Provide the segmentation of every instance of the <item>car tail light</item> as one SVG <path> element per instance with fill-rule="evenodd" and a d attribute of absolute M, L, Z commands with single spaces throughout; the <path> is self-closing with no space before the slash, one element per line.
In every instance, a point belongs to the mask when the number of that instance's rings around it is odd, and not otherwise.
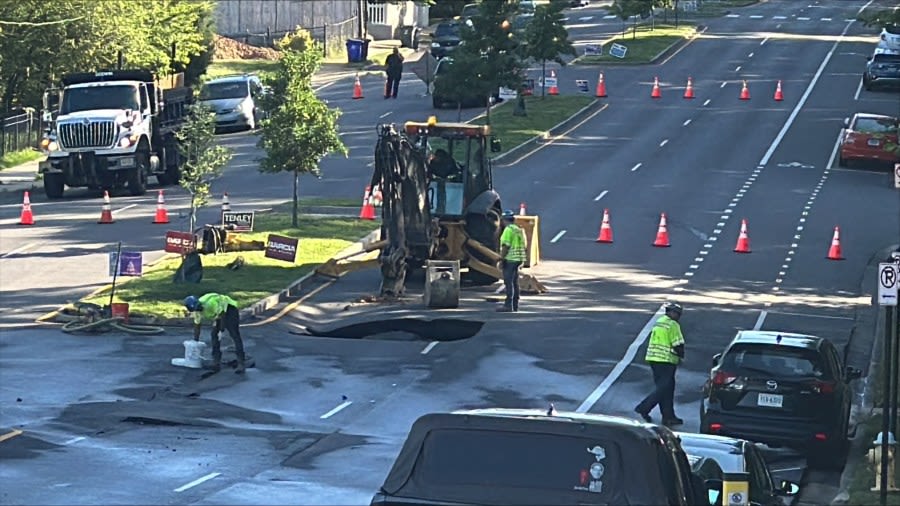
<path fill-rule="evenodd" d="M 811 386 L 813 391 L 816 393 L 830 394 L 835 392 L 835 382 L 814 381 Z"/>
<path fill-rule="evenodd" d="M 723 371 L 717 371 L 713 377 L 712 381 L 713 385 L 721 386 L 728 385 L 735 381 L 738 378 L 735 374 Z"/>
<path fill-rule="evenodd" d="M 814 437 L 815 437 L 816 440 L 821 441 L 826 441 L 827 439 L 827 435 L 824 433 L 816 433 Z"/>
<path fill-rule="evenodd" d="M 721 430 L 722 428 L 722 424 L 718 423 L 711 423 L 709 426 L 710 431 L 717 432 Z"/>

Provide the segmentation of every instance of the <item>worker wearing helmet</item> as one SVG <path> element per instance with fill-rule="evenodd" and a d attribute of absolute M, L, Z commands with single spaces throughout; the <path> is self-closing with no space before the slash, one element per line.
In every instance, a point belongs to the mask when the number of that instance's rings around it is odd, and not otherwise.
<path fill-rule="evenodd" d="M 651 368 L 655 387 L 653 391 L 637 405 L 634 409 L 646 422 L 653 422 L 649 414 L 654 407 L 658 406 L 662 416 L 662 424 L 670 426 L 683 424 L 683 420 L 676 416 L 674 410 L 675 374 L 678 365 L 684 357 L 684 341 L 679 322 L 683 309 L 681 305 L 676 302 L 668 302 L 665 307 L 665 315 L 659 318 L 652 329 L 645 359 Z"/>
<path fill-rule="evenodd" d="M 504 305 L 497 310 L 500 312 L 517 312 L 519 305 L 519 269 L 526 259 L 526 244 L 527 240 L 523 229 L 515 224 L 515 212 L 508 210 L 502 214 L 505 226 L 500 238 L 500 258 L 498 265 L 502 271 L 506 294 Z"/>
<path fill-rule="evenodd" d="M 239 313 L 236 301 L 225 295 L 214 293 L 207 293 L 198 298 L 192 295 L 187 297 L 184 301 L 184 305 L 188 311 L 192 313 L 194 322 L 194 340 L 198 342 L 200 335 L 202 320 L 213 321 L 211 336 L 213 363 L 211 369 L 217 373 L 221 367 L 221 352 L 219 335 L 223 328 L 227 330 L 234 343 L 238 363 L 234 373 L 241 374 L 245 373 L 245 357 L 243 344 L 239 329 Z"/>

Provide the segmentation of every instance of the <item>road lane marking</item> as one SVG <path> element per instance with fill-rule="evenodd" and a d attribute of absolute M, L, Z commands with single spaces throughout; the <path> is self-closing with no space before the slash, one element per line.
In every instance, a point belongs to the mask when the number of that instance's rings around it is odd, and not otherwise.
<path fill-rule="evenodd" d="M 174 492 L 179 493 L 194 487 L 217 477 L 222 474 L 218 472 L 214 472 L 197 479 L 173 490 Z"/>
<path fill-rule="evenodd" d="M 659 145 L 659 147 L 663 147 L 668 143 L 668 139 L 664 139 Z"/>
<path fill-rule="evenodd" d="M 764 17 L 761 15 L 750 15 L 749 18 L 752 19 L 761 19 Z"/>
<path fill-rule="evenodd" d="M 568 137 L 570 133 L 574 131 L 584 124 L 592 119 L 607 108 L 609 105 L 608 103 L 603 105 L 598 109 L 590 114 L 581 121 L 571 127 L 558 135 L 549 138 L 543 143 L 539 144 L 536 148 L 524 154 L 517 159 L 511 162 L 502 164 L 505 167 L 512 166 L 533 155 L 539 151 L 551 145 L 558 140 Z M 585 107 L 585 108 L 590 107 L 590 105 Z"/>
<path fill-rule="evenodd" d="M 552 238 L 550 242 L 552 243 L 556 243 L 566 232 L 566 230 L 562 230 Z"/>
<path fill-rule="evenodd" d="M 863 86 L 863 81 L 861 77 L 855 94 L 854 95 L 854 99 L 855 101 L 859 100 L 859 97 L 861 93 Z"/>
<path fill-rule="evenodd" d="M 761 310 L 753 328 L 753 330 L 757 331 L 761 329 L 767 316 L 768 312 L 765 310 Z"/>
<path fill-rule="evenodd" d="M 840 148 L 842 137 L 841 133 L 839 132 L 834 146 L 831 154 L 827 163 L 826 167 L 830 169 L 833 167 L 833 163 L 837 156 Z"/>
<path fill-rule="evenodd" d="M 393 111 L 389 111 L 379 116 L 379 118 L 384 118 L 393 113 L 391 112 Z"/>
<path fill-rule="evenodd" d="M 79 437 L 74 437 L 70 439 L 63 443 L 64 446 L 68 446 L 76 443 L 86 439 L 86 437 L 82 436 L 77 436 Z"/>
<path fill-rule="evenodd" d="M 772 17 L 774 18 L 772 19 L 777 20 L 785 20 L 788 18 L 785 16 L 777 15 Z"/>
<path fill-rule="evenodd" d="M 741 67 L 740 65 L 735 68 L 735 72 L 739 72 L 741 70 L 742 66 Z M 723 82 L 723 88 L 724 86 L 725 82 L 724 84 Z"/>
<path fill-rule="evenodd" d="M 721 83 L 720 88 L 723 88 L 727 85 L 727 81 Z"/>
<path fill-rule="evenodd" d="M 15 429 L 1 436 L 0 437 L 0 442 L 2 442 L 13 438 L 22 434 L 23 434 L 23 430 Z"/>
<path fill-rule="evenodd" d="M 819 20 L 821 21 L 832 21 L 832 18 L 824 17 Z"/>
<path fill-rule="evenodd" d="M 111 211 L 111 214 L 116 214 L 123 211 L 136 207 L 137 207 L 137 204 L 131 204 Z"/>
<path fill-rule="evenodd" d="M 754 52 L 750 52 L 752 53 L 749 53 L 748 58 L 752 58 L 753 57 L 755 53 Z"/>
<path fill-rule="evenodd" d="M 594 16 L 583 16 L 578 18 L 579 21 L 583 21 L 584 22 L 589 21 L 594 18 L 592 17 Z"/>
<path fill-rule="evenodd" d="M 783 24 L 778 24 L 777 26 L 776 24 L 776 29 L 780 29 L 782 25 Z"/>
<path fill-rule="evenodd" d="M 338 413 L 352 404 L 352 401 L 345 401 L 340 404 L 331 410 L 324 414 L 320 416 L 320 419 L 326 419 Z"/>
<path fill-rule="evenodd" d="M 738 18 L 741 16 L 738 14 L 727 14 L 726 17 L 731 18 Z"/>
<path fill-rule="evenodd" d="M 4 254 L 0 258 L 4 258 L 20 253 L 24 252 L 30 249 L 39 243 L 34 242 L 32 243 L 28 243 L 23 245 Z"/>
<path fill-rule="evenodd" d="M 761 160 L 759 165 L 766 165 L 795 120 L 800 111 L 805 104 L 827 65 L 832 57 L 839 44 L 843 39 L 848 31 L 852 23 L 848 23 L 830 49 L 823 60 L 796 106 L 771 145 Z M 869 2 L 858 11 L 861 12 L 875 0 L 869 0 Z"/>
<path fill-rule="evenodd" d="M 598 196 L 594 198 L 594 201 L 598 201 L 602 199 L 608 192 L 608 190 L 603 190 Z"/>
<path fill-rule="evenodd" d="M 711 101 L 711 99 L 707 99 L 702 105 L 704 106 L 708 105 Z"/>
<path fill-rule="evenodd" d="M 765 38 L 760 42 L 760 46 L 764 45 L 769 39 L 767 36 L 766 38 Z"/>
<path fill-rule="evenodd" d="M 616 15 L 607 15 L 603 16 L 603 19 L 616 19 L 619 17 Z"/>
<path fill-rule="evenodd" d="M 796 19 L 800 21 L 808 21 L 811 19 L 808 17 L 797 17 Z"/>
<path fill-rule="evenodd" d="M 609 374 L 587 397 L 575 411 L 579 413 L 586 413 L 594 406 L 613 384 L 622 374 L 635 357 L 639 349 L 646 341 L 657 319 L 663 315 L 665 311 L 665 305 L 661 304 L 659 308 L 649 320 L 638 334 L 634 341 L 628 347 L 625 354 L 621 360 L 617 362 Z"/>
<path fill-rule="evenodd" d="M 435 346 L 439 344 L 439 341 L 431 341 L 420 353 L 420 354 L 425 355 L 432 351 Z"/>
<path fill-rule="evenodd" d="M 632 172 L 637 170 L 638 169 L 642 166 L 642 163 L 638 162 L 635 166 L 634 165 L 631 169 Z"/>
<path fill-rule="evenodd" d="M 683 124 L 683 126 L 688 126 L 691 122 L 692 120 L 691 119 L 687 119 Z"/>

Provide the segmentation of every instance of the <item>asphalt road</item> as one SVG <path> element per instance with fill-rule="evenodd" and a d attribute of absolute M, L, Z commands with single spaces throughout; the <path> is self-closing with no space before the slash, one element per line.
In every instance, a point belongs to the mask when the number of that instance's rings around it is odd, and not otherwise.
<path fill-rule="evenodd" d="M 396 319 L 418 308 L 413 296 L 405 306 L 381 307 L 353 302 L 378 290 L 376 272 L 358 272 L 324 288 L 278 321 L 259 320 L 245 327 L 246 345 L 259 364 L 243 378 L 226 372 L 201 381 L 198 372 L 171 367 L 168 360 L 183 353 L 177 331 L 161 337 L 69 337 L 50 327 L 11 330 L 51 305 L 55 284 L 66 297 L 103 280 L 104 257 L 87 250 L 122 239 L 137 248 L 161 247 L 161 225 L 150 225 L 155 198 L 115 197 L 116 225 L 94 226 L 100 203 L 95 196 L 49 204 L 36 199 L 38 228 L 14 229 L 17 202 L 2 206 L 3 309 L 25 306 L 18 315 L 6 313 L 0 343 L 0 427 L 25 431 L 0 443 L 0 479 L 19 486 L 0 490 L 4 504 L 102 503 L 293 504 L 365 504 L 384 477 L 413 419 L 426 412 L 491 406 L 540 407 L 627 415 L 652 382 L 641 360 L 647 327 L 663 301 L 675 297 L 687 307 L 683 322 L 689 357 L 680 372 L 676 409 L 689 432 L 697 429 L 699 389 L 711 359 L 740 328 L 782 329 L 825 335 L 846 349 L 849 363 L 867 370 L 872 343 L 870 332 L 858 327 L 873 287 L 861 286 L 863 271 L 874 253 L 899 240 L 900 200 L 885 172 L 834 169 L 834 148 L 842 119 L 856 111 L 895 112 L 897 95 L 858 92 L 859 74 L 872 43 L 871 31 L 847 22 L 864 3 L 771 1 L 710 22 L 707 32 L 661 65 L 607 68 L 608 106 L 569 132 L 496 170 L 496 185 L 509 202 L 526 202 L 531 213 L 541 215 L 544 263 L 535 270 L 552 291 L 523 299 L 521 314 L 497 316 L 492 310 L 492 290 L 467 292 L 460 310 L 428 313 L 429 318 L 461 318 L 485 323 L 473 338 L 433 344 L 452 324 L 436 322 L 420 340 L 394 333 L 354 340 L 293 334 L 309 324 L 330 328 L 371 318 Z M 373 126 L 380 120 L 427 116 L 430 112 L 423 85 L 407 79 L 396 102 L 377 97 L 377 78 L 363 82 L 366 100 L 349 101 L 351 83 L 341 82 L 322 90 L 346 111 L 341 121 L 367 126 L 345 132 L 351 158 L 326 160 L 322 181 L 304 181 L 305 195 L 356 197 L 369 176 Z M 215 191 L 229 191 L 234 208 L 265 206 L 289 196 L 285 179 L 255 172 L 252 139 L 239 133 L 222 139 L 240 152 Z M 807 482 L 806 504 L 822 504 L 836 492 L 837 473 L 804 473 L 805 461 L 789 453 L 773 452 L 771 463 L 784 477 Z M 559 70 L 563 94 L 581 75 L 593 79 L 598 69 L 569 67 Z M 610 210 L 616 242 L 594 243 L 604 207 Z M 672 247 L 652 248 L 659 216 L 667 212 Z M 748 219 L 752 254 L 732 253 L 741 221 Z M 835 225 L 840 225 L 844 262 L 825 259 Z M 184 206 L 182 195 L 166 192 L 171 214 Z M 650 100 L 652 77 L 661 77 L 663 98 Z M 695 100 L 681 99 L 687 76 L 694 78 Z M 785 101 L 772 101 L 775 81 L 783 80 Z M 81 272 L 60 270 L 78 253 Z M 742 80 L 747 80 L 752 99 L 738 100 Z"/>

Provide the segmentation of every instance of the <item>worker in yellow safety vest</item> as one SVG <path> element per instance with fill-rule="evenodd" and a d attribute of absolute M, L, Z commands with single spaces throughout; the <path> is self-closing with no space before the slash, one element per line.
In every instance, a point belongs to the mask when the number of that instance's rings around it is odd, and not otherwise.
<path fill-rule="evenodd" d="M 214 372 L 218 372 L 221 367 L 221 352 L 219 335 L 222 330 L 227 330 L 234 343 L 237 362 L 235 373 L 240 374 L 245 373 L 245 356 L 243 344 L 239 329 L 240 323 L 240 317 L 237 302 L 229 296 L 215 293 L 208 293 L 198 297 L 191 295 L 186 298 L 183 303 L 186 309 L 193 314 L 194 330 L 193 335 L 195 341 L 199 340 L 203 320 L 213 321 L 211 337 L 213 365 L 209 368 Z"/>
<path fill-rule="evenodd" d="M 683 310 L 682 306 L 676 302 L 669 302 L 665 307 L 665 315 L 659 318 L 652 329 L 645 359 L 651 367 L 655 389 L 641 401 L 634 409 L 646 422 L 653 422 L 649 414 L 654 407 L 658 406 L 662 416 L 662 424 L 669 426 L 680 425 L 684 422 L 674 414 L 675 377 L 677 366 L 684 358 L 684 347 L 685 343 L 679 323 Z"/>
<path fill-rule="evenodd" d="M 508 210 L 503 213 L 504 228 L 500 238 L 500 258 L 498 266 L 502 272 L 505 288 L 506 297 L 503 306 L 496 310 L 500 312 L 518 312 L 520 295 L 519 284 L 519 270 L 527 258 L 527 240 L 524 230 L 515 223 L 515 214 L 512 210 Z"/>

